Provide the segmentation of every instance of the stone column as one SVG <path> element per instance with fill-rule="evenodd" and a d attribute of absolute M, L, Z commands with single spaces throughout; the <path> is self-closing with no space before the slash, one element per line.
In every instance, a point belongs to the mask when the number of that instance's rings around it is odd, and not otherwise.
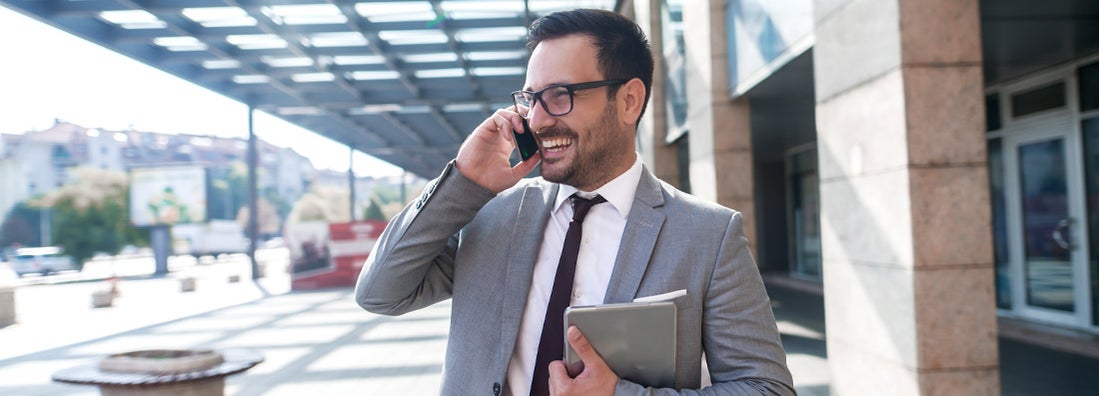
<path fill-rule="evenodd" d="M 644 163 L 656 177 L 679 188 L 678 163 L 675 147 L 667 145 L 665 141 L 667 134 L 667 109 L 665 103 L 665 69 L 663 53 L 664 47 L 662 40 L 662 24 L 660 11 L 662 0 L 631 0 L 634 19 L 645 33 L 650 42 L 655 61 L 651 95 L 645 114 L 638 128 L 638 149 Z"/>
<path fill-rule="evenodd" d="M 724 0 L 683 2 L 684 33 L 687 63 L 687 80 L 689 140 L 691 185 L 693 194 L 742 212 L 745 230 L 751 249 L 755 252 L 756 242 L 752 145 L 751 138 L 750 107 L 747 97 L 730 100 Z"/>
<path fill-rule="evenodd" d="M 814 52 L 822 216 L 822 234 L 827 341 L 833 395 L 996 395 L 1000 393 L 994 292 L 993 259 L 984 120 L 978 0 L 816 0 L 816 44 Z"/>

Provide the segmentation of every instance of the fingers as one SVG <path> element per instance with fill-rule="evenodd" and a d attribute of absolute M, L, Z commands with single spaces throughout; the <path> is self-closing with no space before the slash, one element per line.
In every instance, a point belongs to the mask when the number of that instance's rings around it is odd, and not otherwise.
<path fill-rule="evenodd" d="M 497 110 L 491 118 L 496 132 L 498 132 L 503 138 L 509 142 L 513 140 L 512 131 L 514 130 L 511 122 L 506 115 L 502 114 L 503 110 Z"/>
<path fill-rule="evenodd" d="M 605 364 L 603 360 L 594 349 L 588 340 L 579 330 L 576 326 L 569 326 L 567 334 L 569 343 L 576 352 L 578 356 L 584 364 L 585 367 L 604 366 Z"/>
<path fill-rule="evenodd" d="M 513 111 L 513 106 L 508 108 L 499 109 L 483 122 L 478 128 L 487 133 L 496 134 L 502 137 L 507 141 L 511 142 L 513 138 L 512 132 L 524 133 L 524 129 L 522 126 L 522 118 Z"/>
<path fill-rule="evenodd" d="M 551 362 L 548 369 L 550 394 L 555 394 L 560 393 L 563 389 L 567 388 L 571 379 L 568 374 L 564 362 L 560 360 L 556 360 Z"/>

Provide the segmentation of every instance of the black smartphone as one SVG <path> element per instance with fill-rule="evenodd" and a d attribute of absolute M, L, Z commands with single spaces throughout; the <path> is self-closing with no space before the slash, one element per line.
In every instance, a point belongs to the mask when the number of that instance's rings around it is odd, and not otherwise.
<path fill-rule="evenodd" d="M 513 130 L 513 135 L 522 161 L 526 161 L 536 153 L 540 149 L 526 119 L 522 119 L 522 123 L 525 133 L 519 133 Z"/>

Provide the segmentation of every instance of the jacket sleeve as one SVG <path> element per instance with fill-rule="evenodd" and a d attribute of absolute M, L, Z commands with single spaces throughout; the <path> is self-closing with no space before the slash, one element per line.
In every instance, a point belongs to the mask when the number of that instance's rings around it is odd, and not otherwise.
<path fill-rule="evenodd" d="M 743 232 L 741 216 L 738 212 L 733 214 L 726 229 L 705 297 L 702 328 L 703 346 L 713 385 L 699 390 L 652 389 L 626 380 L 619 380 L 615 395 L 795 395 L 791 375 L 787 367 L 785 355 L 767 294 Z"/>
<path fill-rule="evenodd" d="M 356 302 L 367 311 L 387 315 L 399 315 L 419 309 L 449 298 L 452 292 L 454 266 L 460 230 L 474 218 L 479 210 L 494 197 L 492 193 L 469 180 L 456 169 L 452 160 L 440 177 L 428 184 L 420 198 L 410 203 L 386 227 L 363 266 L 356 287 Z"/>

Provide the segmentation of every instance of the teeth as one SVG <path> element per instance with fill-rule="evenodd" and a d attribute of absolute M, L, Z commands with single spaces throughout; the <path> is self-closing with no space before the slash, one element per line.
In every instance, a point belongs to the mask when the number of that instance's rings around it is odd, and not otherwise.
<path fill-rule="evenodd" d="M 542 143 L 543 148 L 552 149 L 569 145 L 573 142 L 571 138 L 554 138 L 552 139 L 543 140 Z"/>

